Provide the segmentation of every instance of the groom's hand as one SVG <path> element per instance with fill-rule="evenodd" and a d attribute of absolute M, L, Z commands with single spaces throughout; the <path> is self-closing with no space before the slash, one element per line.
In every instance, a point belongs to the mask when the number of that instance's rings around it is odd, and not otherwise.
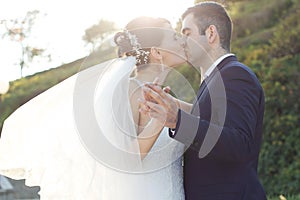
<path fill-rule="evenodd" d="M 146 100 L 140 100 L 141 104 L 141 107 L 140 112 L 147 114 L 151 117 L 155 118 L 164 123 L 164 126 L 171 128 L 175 128 L 176 126 L 178 111 L 178 106 L 176 101 L 170 94 L 166 93 L 170 89 L 163 89 L 155 83 L 148 83 L 143 87 L 143 91 L 144 99 Z M 163 90 L 167 90 L 166 92 Z"/>

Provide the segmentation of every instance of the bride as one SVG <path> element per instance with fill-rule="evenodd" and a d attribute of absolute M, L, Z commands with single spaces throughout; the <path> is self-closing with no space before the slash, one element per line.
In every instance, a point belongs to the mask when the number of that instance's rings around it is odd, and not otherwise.
<path fill-rule="evenodd" d="M 84 70 L 71 77 L 36 97 L 18 109 L 5 121 L 0 142 L 0 173 L 14 179 L 26 179 L 26 186 L 41 186 L 40 195 L 41 199 L 74 199 L 135 200 L 144 199 L 183 200 L 184 196 L 181 157 L 184 150 L 184 145 L 168 137 L 167 129 L 163 127 L 164 123 L 140 114 L 138 99 L 143 97 L 141 87 L 146 82 L 152 82 L 157 76 L 159 85 L 163 84 L 167 76 L 174 66 L 184 63 L 185 59 L 182 38 L 178 37 L 168 21 L 161 18 L 139 17 L 129 22 L 123 31 L 116 33 L 114 39 L 118 47 L 119 57 Z"/>

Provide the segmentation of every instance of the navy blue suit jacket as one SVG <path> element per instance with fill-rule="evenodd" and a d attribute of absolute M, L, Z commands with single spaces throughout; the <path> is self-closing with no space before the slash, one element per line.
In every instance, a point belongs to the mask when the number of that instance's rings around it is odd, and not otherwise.
<path fill-rule="evenodd" d="M 265 193 L 259 181 L 257 173 L 258 160 L 262 135 L 262 130 L 264 110 L 264 92 L 255 74 L 246 66 L 238 62 L 236 56 L 229 56 L 222 61 L 214 70 L 209 77 L 204 80 L 201 85 L 191 113 L 187 113 L 181 110 L 179 110 L 175 134 L 170 134 L 171 137 L 185 144 L 187 148 L 184 157 L 184 183 L 186 200 L 262 200 L 266 199 Z"/>

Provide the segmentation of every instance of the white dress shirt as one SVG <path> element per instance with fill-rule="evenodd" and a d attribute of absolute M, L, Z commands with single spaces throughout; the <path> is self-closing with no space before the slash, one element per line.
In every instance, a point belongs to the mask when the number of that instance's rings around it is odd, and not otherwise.
<path fill-rule="evenodd" d="M 206 79 L 212 72 L 217 66 L 221 61 L 230 56 L 232 56 L 235 54 L 229 53 L 226 54 L 218 58 L 207 70 L 204 75 L 204 79 Z"/>

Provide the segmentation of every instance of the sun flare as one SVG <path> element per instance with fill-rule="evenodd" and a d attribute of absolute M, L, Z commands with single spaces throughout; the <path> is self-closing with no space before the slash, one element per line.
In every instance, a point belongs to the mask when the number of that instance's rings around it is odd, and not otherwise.
<path fill-rule="evenodd" d="M 7 20 L 19 18 L 23 18 L 28 11 L 38 10 L 43 14 L 43 18 L 36 24 L 34 38 L 39 45 L 43 45 L 51 53 L 52 59 L 51 63 L 46 64 L 42 64 L 43 68 L 39 66 L 35 67 L 26 68 L 24 75 L 32 74 L 53 67 L 58 66 L 62 63 L 66 63 L 71 62 L 86 55 L 86 51 L 82 37 L 86 29 L 96 24 L 102 19 L 108 20 L 114 22 L 119 29 L 123 28 L 130 20 L 140 16 L 162 17 L 167 19 L 175 26 L 184 10 L 194 4 L 194 0 L 153 0 L 149 1 L 139 0 L 83 0 L 73 1 L 67 0 L 58 2 L 51 0 L 37 1 L 39 0 L 30 0 L 24 1 L 16 0 L 6 1 L 5 7 L 0 7 L 0 20 Z M 5 58 L 0 58 L 0 63 L 4 66 L 11 66 L 1 68 L 1 74 L 11 80 L 19 78 L 19 67 L 15 64 L 18 57 L 15 53 L 11 53 L 15 58 L 8 60 L 9 56 Z M 3 49 L 8 55 L 8 49 L 15 51 L 7 45 L 2 46 L 0 53 Z"/>

